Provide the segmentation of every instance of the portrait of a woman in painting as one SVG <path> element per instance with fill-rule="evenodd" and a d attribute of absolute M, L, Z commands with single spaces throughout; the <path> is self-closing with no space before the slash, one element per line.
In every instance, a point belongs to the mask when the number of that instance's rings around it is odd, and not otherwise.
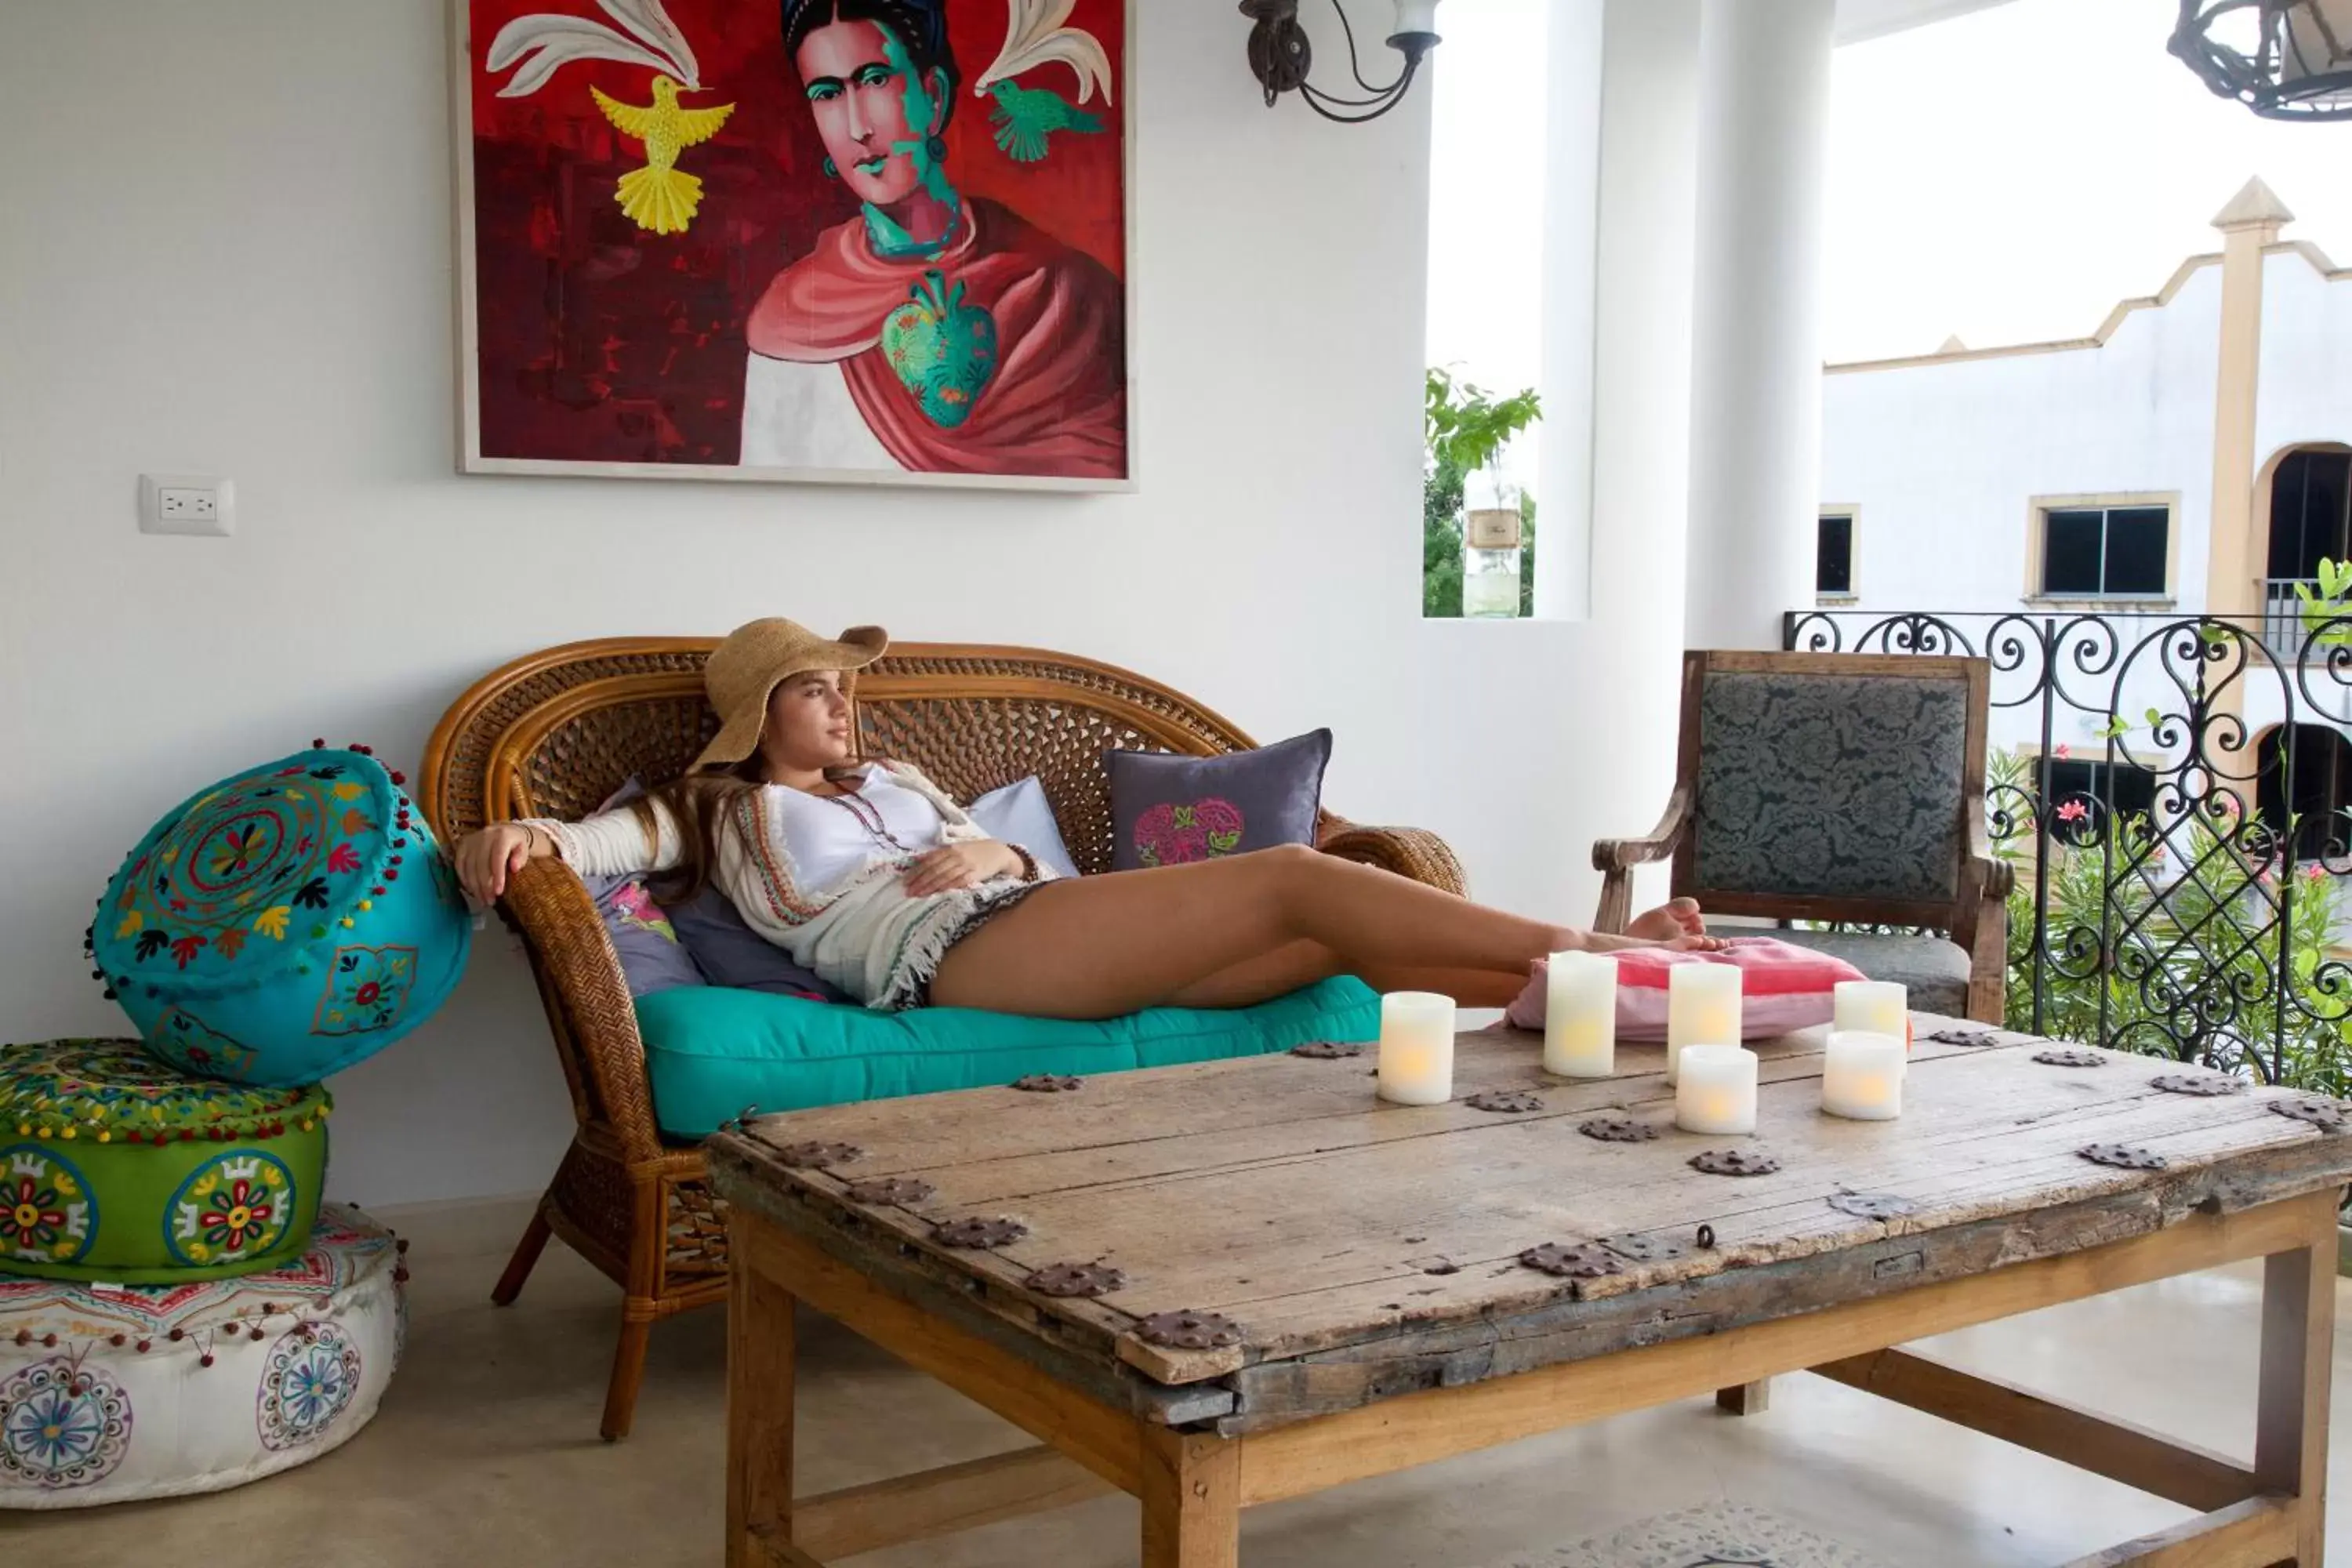
<path fill-rule="evenodd" d="M 469 15 L 471 177 L 467 182 L 469 468 L 1114 485 L 1129 477 L 1124 0 L 595 0 L 599 16 L 522 11 L 527 0 L 459 0 Z"/>
<path fill-rule="evenodd" d="M 824 232 L 813 251 L 777 275 L 751 316 L 743 437 L 744 461 L 766 467 L 938 468 L 1115 477 L 1123 471 L 1125 412 L 1120 283 L 1104 267 L 1033 226 L 1003 203 L 964 195 L 946 162 L 943 134 L 959 108 L 961 79 L 946 30 L 946 0 L 786 0 L 783 41 L 826 149 L 825 169 L 860 199 L 860 216 Z"/>

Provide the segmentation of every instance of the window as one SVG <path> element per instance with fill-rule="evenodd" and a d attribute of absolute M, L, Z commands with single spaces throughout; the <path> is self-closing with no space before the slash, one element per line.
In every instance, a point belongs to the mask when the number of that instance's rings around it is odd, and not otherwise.
<path fill-rule="evenodd" d="M 1816 591 L 1818 595 L 1838 597 L 1853 595 L 1853 570 L 1854 515 L 1850 512 L 1822 512 L 1818 520 Z"/>
<path fill-rule="evenodd" d="M 2044 596 L 2085 598 L 2161 597 L 2168 593 L 2169 507 L 2162 505 L 2122 505 L 2101 507 L 2048 507 L 2042 513 L 2040 593 Z"/>
<path fill-rule="evenodd" d="M 2303 448 L 2282 458 L 2273 475 L 2271 498 L 2268 577 L 2276 582 L 2316 579 L 2321 559 L 2342 561 L 2352 554 L 2352 453 Z"/>
<path fill-rule="evenodd" d="M 2052 759 L 2048 764 L 2048 789 L 2044 805 L 2053 814 L 2053 826 L 2060 843 L 2081 844 L 2097 841 L 2100 825 L 2107 820 L 2110 778 L 2112 774 L 2114 816 L 2122 820 L 2153 816 L 2157 778 L 2150 770 L 2125 763 L 2091 761 Z"/>

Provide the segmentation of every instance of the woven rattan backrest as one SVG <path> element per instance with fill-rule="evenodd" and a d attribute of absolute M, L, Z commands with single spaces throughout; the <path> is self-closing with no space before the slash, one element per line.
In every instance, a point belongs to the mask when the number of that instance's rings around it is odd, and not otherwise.
<path fill-rule="evenodd" d="M 1043 783 L 1075 860 L 1089 873 L 1108 868 L 1112 840 L 1103 751 L 1131 748 L 1206 755 L 1251 746 L 1248 737 L 1217 715 L 1163 686 L 1109 666 L 1041 650 L 982 646 L 904 644 L 859 677 L 855 691 L 862 751 L 917 764 L 961 800 L 1034 773 Z M 451 840 L 489 821 L 527 815 L 575 817 L 592 810 L 630 777 L 655 783 L 682 772 L 716 726 L 700 693 L 700 666 L 717 639 L 624 638 L 570 645 L 520 659 L 486 678 L 453 706 L 433 735 L 423 770 L 418 796 L 435 827 Z"/>

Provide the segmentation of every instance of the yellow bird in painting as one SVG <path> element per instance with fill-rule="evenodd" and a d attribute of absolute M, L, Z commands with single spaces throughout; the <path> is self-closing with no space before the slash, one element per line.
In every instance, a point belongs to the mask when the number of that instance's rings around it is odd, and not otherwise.
<path fill-rule="evenodd" d="M 599 109 L 618 131 L 643 142 L 647 163 L 620 178 L 615 198 L 625 213 L 641 227 L 660 234 L 685 232 L 698 210 L 703 184 L 699 178 L 674 167 L 679 152 L 716 135 L 736 105 L 700 109 L 682 108 L 677 100 L 680 85 L 667 74 L 656 74 L 651 83 L 654 103 L 644 108 L 622 103 L 592 86 L 591 93 Z"/>

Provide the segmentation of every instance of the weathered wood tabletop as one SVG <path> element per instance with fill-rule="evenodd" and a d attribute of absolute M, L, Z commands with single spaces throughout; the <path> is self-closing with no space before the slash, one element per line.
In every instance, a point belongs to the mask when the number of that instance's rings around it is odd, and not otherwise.
<path fill-rule="evenodd" d="M 2103 1051 L 2091 1068 L 2038 1062 L 2052 1043 L 1920 1015 L 1900 1121 L 1865 1124 L 1819 1111 L 1822 1029 L 1764 1043 L 1759 1135 L 1731 1140 L 1676 1131 L 1659 1047 L 1621 1046 L 1619 1078 L 1574 1082 L 1543 1073 L 1538 1037 L 1514 1031 L 1463 1035 L 1452 1103 L 1412 1109 L 1374 1100 L 1371 1052 L 1318 1059 L 1289 1054 L 1092 1078 L 1061 1093 L 996 1088 L 758 1118 L 710 1144 L 714 1178 L 728 1199 L 850 1263 L 888 1290 L 974 1321 L 986 1338 L 1096 1398 L 1164 1423 L 1239 1436 L 1431 1387 L 1450 1387 L 1910 1289 L 2163 1230 L 2195 1212 L 2228 1214 L 2342 1184 L 2352 1173 L 2352 1137 L 2280 1112 L 2312 1097 L 2259 1088 L 2207 1099 L 2155 1087 L 2176 1065 Z M 1192 1350 L 1149 1344 L 1137 1331 L 1149 1315 L 1213 1312 L 1240 1325 L 1238 1343 Z M 1032 1286 L 1032 1276 L 1058 1264 L 1103 1265 L 1124 1278 L 1098 1299 L 1058 1299 Z M 1774 1155 L 1779 1170 L 1749 1178 L 1703 1174 L 1687 1163 L 1699 1151 L 1736 1146 Z M 1561 1278 L 1523 1264 L 1522 1253 L 1547 1243 L 1598 1246 L 1599 1274 Z M 943 1245 L 945 1221 L 1013 1219 L 1024 1234 L 992 1250 Z M 2126 1144 L 2161 1155 L 2163 1169 L 2116 1169 L 2077 1152 L 2091 1144 Z M 1612 1116 L 1656 1127 L 1649 1142 L 1604 1142 L 1580 1129 Z M 1466 1097 L 1485 1089 L 1531 1091 L 1540 1108 L 1513 1112 L 1473 1109 Z M 1841 1194 L 1891 1194 L 1905 1212 L 1880 1218 L 1832 1205 Z"/>

